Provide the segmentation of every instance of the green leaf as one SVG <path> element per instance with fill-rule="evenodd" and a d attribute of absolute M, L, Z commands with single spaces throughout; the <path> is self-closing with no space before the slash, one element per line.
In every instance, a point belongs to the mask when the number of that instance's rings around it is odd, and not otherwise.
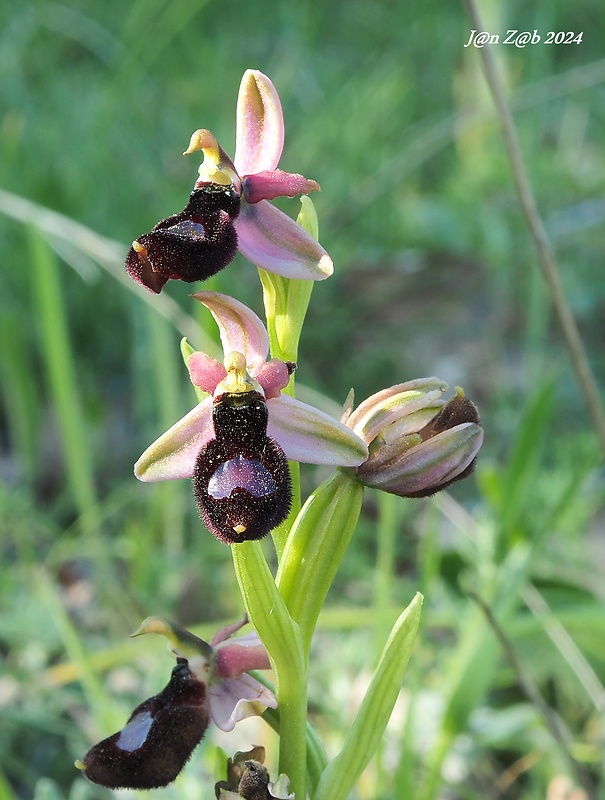
<path fill-rule="evenodd" d="M 273 577 L 265 559 L 259 542 L 255 541 L 232 545 L 232 552 L 236 575 L 249 617 L 267 650 L 277 667 L 288 664 L 302 669 L 303 663 L 300 633 L 296 624 L 291 617 L 282 597 L 277 588 Z"/>
<path fill-rule="evenodd" d="M 33 291 L 35 302 L 35 312 L 39 326 L 39 336 L 42 350 L 41 355 L 45 364 L 50 391 L 59 425 L 65 458 L 66 476 L 74 502 L 80 515 L 87 515 L 94 525 L 99 525 L 94 469 L 90 454 L 89 436 L 82 406 L 77 368 L 68 328 L 66 305 L 64 301 L 60 268 L 55 255 L 47 241 L 34 226 L 28 228 Z"/>
<path fill-rule="evenodd" d="M 281 559 L 277 579 L 278 586 L 292 616 L 299 625 L 307 652 L 317 619 L 353 534 L 359 517 L 363 495 L 363 487 L 351 472 L 338 470 L 310 495 L 294 522 Z"/>
<path fill-rule="evenodd" d="M 359 710 L 349 730 L 340 753 L 332 760 L 321 777 L 314 800 L 346 800 L 358 779 L 378 747 L 398 696 L 417 633 L 423 598 L 418 592 L 415 597 L 396 622 L 383 651 L 381 658 Z"/>

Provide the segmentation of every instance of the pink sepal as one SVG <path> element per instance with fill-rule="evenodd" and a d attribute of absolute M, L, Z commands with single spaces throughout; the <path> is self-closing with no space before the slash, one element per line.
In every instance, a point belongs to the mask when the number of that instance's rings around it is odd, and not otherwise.
<path fill-rule="evenodd" d="M 237 678 L 225 678 L 215 683 L 211 683 L 208 690 L 208 697 L 212 719 L 221 730 L 228 732 L 234 729 L 237 722 L 248 717 L 260 714 L 268 707 L 277 708 L 277 702 L 272 692 L 251 676 L 245 673 Z"/>
<path fill-rule="evenodd" d="M 282 108 L 278 93 L 270 79 L 258 70 L 246 70 L 241 81 L 237 102 L 236 119 L 236 145 L 234 163 L 240 176 L 275 169 L 282 154 L 285 133 Z"/>
<path fill-rule="evenodd" d="M 269 351 L 269 341 L 267 332 L 264 325 L 258 316 L 250 309 L 242 303 L 234 298 L 217 292 L 197 292 L 191 296 L 209 308 L 218 325 L 222 344 L 225 355 L 235 351 L 241 353 L 245 357 L 249 373 L 253 376 L 257 374 L 266 361 Z"/>
<path fill-rule="evenodd" d="M 215 436 L 212 420 L 212 397 L 208 397 L 155 441 L 141 456 L 135 465 L 134 472 L 138 479 L 145 482 L 154 482 L 164 480 L 192 477 L 196 459 L 202 447 Z"/>
<path fill-rule="evenodd" d="M 283 394 L 266 402 L 269 410 L 268 434 L 277 440 L 289 459 L 306 463 L 342 466 L 358 466 L 366 460 L 368 455 L 367 447 L 361 438 L 348 427 L 321 411 L 294 398 Z"/>

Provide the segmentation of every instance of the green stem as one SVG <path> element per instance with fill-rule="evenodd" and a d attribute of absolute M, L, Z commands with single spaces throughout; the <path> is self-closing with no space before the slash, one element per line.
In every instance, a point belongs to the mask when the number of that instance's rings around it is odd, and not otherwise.
<path fill-rule="evenodd" d="M 307 678 L 306 660 L 299 628 L 290 615 L 273 579 L 259 542 L 246 542 L 232 546 L 233 561 L 238 581 L 248 614 L 270 656 L 276 677 L 276 693 L 280 714 L 281 726 L 279 770 L 289 776 L 292 790 L 297 796 L 304 799 L 306 772 Z"/>
<path fill-rule="evenodd" d="M 328 763 L 327 757 L 322 744 L 316 732 L 311 725 L 307 721 L 306 732 L 306 753 L 308 793 L 312 797 L 321 775 Z M 278 735 L 281 735 L 281 724 L 280 713 L 279 709 L 267 709 L 263 714 L 263 718 Z M 267 682 L 262 680 L 258 675 L 254 674 L 254 676 L 267 686 Z"/>
<path fill-rule="evenodd" d="M 33 290 L 41 328 L 40 333 L 42 350 L 47 369 L 49 384 L 61 432 L 68 479 L 74 502 L 81 517 L 89 518 L 94 526 L 98 527 L 98 510 L 93 468 L 85 423 L 82 412 L 74 359 L 67 328 L 67 316 L 62 294 L 59 271 L 56 258 L 49 245 L 35 228 L 31 227 L 29 231 L 30 252 L 33 270 Z"/>
<path fill-rule="evenodd" d="M 304 316 L 312 288 L 312 282 L 290 280 L 259 269 L 259 274 L 262 286 L 271 356 L 287 362 L 297 363 L 298 347 Z M 289 462 L 292 484 L 293 501 L 287 519 L 271 533 L 279 561 L 282 555 L 289 532 L 301 506 L 300 479 L 300 470 L 298 462 Z M 307 292 L 306 303 L 302 309 L 293 308 L 292 297 L 300 293 Z M 295 378 L 293 374 L 289 383 L 283 392 L 290 396 L 295 397 Z M 296 284 L 303 285 L 297 288 Z"/>

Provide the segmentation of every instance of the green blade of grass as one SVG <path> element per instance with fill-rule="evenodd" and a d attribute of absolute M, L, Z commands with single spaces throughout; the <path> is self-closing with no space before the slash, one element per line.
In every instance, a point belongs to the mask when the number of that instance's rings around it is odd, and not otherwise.
<path fill-rule="evenodd" d="M 75 506 L 80 515 L 91 515 L 96 507 L 96 492 L 94 482 L 94 467 L 90 460 L 85 421 L 82 412 L 74 357 L 67 328 L 67 316 L 62 295 L 58 264 L 54 253 L 36 228 L 29 227 L 29 236 L 33 289 L 37 316 L 39 321 L 42 356 L 44 360 L 53 403 L 58 419 L 61 432 L 67 478 Z"/>

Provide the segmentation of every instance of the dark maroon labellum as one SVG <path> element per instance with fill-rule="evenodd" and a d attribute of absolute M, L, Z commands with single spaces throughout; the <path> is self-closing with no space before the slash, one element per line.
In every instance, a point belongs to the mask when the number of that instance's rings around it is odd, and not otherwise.
<path fill-rule="evenodd" d="M 225 393 L 215 398 L 213 410 L 214 437 L 201 451 L 197 459 L 193 477 L 194 493 L 202 521 L 217 538 L 229 544 L 262 538 L 285 519 L 290 508 L 292 496 L 290 475 L 286 458 L 279 444 L 267 435 L 268 412 L 264 398 L 256 391 L 235 394 Z"/>
<path fill-rule="evenodd" d="M 85 776 L 93 782 L 109 788 L 150 789 L 165 786 L 175 780 L 197 745 L 203 737 L 209 722 L 206 686 L 191 674 L 187 662 L 180 658 L 167 686 L 158 694 L 140 704 L 131 715 L 124 729 L 116 733 L 92 747 L 82 760 Z"/>
<path fill-rule="evenodd" d="M 234 258 L 237 250 L 237 236 L 233 222 L 239 214 L 240 198 L 232 188 L 213 184 L 206 184 L 191 193 L 188 205 L 180 214 L 171 216 L 159 222 L 151 232 L 144 234 L 135 241 L 127 254 L 126 269 L 133 279 L 155 293 L 159 293 L 168 280 L 173 279 L 188 282 L 204 280 L 220 271 Z"/>

